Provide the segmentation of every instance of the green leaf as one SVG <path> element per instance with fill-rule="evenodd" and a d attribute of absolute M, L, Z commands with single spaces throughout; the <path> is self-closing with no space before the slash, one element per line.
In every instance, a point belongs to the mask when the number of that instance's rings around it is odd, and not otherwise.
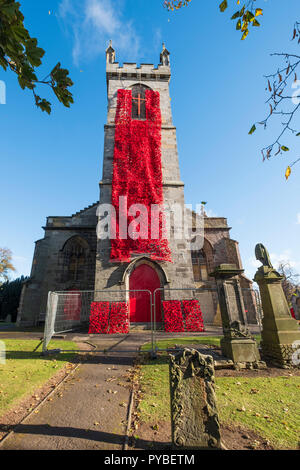
<path fill-rule="evenodd" d="M 223 12 L 228 8 L 228 4 L 227 0 L 224 0 L 219 6 L 221 12 Z"/>
<path fill-rule="evenodd" d="M 239 17 L 240 15 L 240 10 L 239 10 L 230 18 L 233 20 Z"/>
<path fill-rule="evenodd" d="M 281 150 L 285 152 L 289 151 L 290 149 L 289 148 L 285 146 L 281 146 Z"/>
<path fill-rule="evenodd" d="M 65 106 L 69 107 L 73 100 L 72 95 L 68 89 L 73 83 L 69 76 L 69 71 L 61 68 L 60 63 L 52 70 L 52 76 L 50 73 L 44 81 L 39 81 L 36 74 L 36 68 L 40 66 L 45 52 L 42 48 L 38 47 L 38 40 L 30 36 L 29 32 L 24 25 L 24 17 L 20 9 L 20 2 L 13 0 L 0 0 L 0 67 L 5 70 L 9 70 L 16 74 L 20 86 L 23 90 L 27 88 L 33 91 L 36 105 L 42 110 L 50 114 L 51 110 L 51 104 L 46 100 L 40 98 L 35 92 L 37 84 L 49 85 L 53 90 L 57 97 Z"/>
<path fill-rule="evenodd" d="M 252 22 L 254 20 L 255 16 L 249 11 L 248 10 L 245 14 L 245 20 L 249 22 Z"/>
<path fill-rule="evenodd" d="M 251 128 L 249 132 L 249 135 L 252 135 L 256 130 L 256 125 L 254 124 Z"/>
<path fill-rule="evenodd" d="M 12 18 L 16 15 L 19 9 L 20 5 L 20 3 L 18 3 L 12 2 L 14 3 L 4 4 L 0 5 L 0 12 L 1 16 L 4 15 L 7 17 Z"/>

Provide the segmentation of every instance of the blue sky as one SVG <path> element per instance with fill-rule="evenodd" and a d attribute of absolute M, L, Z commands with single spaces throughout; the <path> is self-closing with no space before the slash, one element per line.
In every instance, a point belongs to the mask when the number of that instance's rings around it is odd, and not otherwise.
<path fill-rule="evenodd" d="M 14 75 L 0 70 L 0 79 L 6 82 L 7 105 L 0 105 L 1 133 L 1 205 L 0 246 L 11 248 L 18 275 L 29 275 L 35 240 L 43 237 L 42 227 L 49 215 L 70 215 L 99 199 L 98 183 L 101 178 L 104 128 L 107 110 L 105 68 L 105 51 L 109 39 L 113 40 L 119 62 L 132 61 L 158 64 L 163 40 L 171 54 L 172 79 L 171 91 L 174 122 L 177 127 L 181 173 L 185 185 L 186 202 L 194 204 L 206 199 L 209 214 L 227 217 L 233 239 L 238 240 L 246 274 L 252 277 L 255 271 L 254 246 L 260 241 L 267 246 L 274 262 L 289 260 L 300 273 L 299 237 L 300 233 L 300 209 L 299 196 L 300 164 L 286 183 L 284 176 L 286 167 L 299 156 L 297 141 L 288 137 L 286 145 L 293 147 L 291 152 L 263 163 L 259 150 L 277 138 L 278 127 L 272 125 L 266 132 L 260 129 L 251 137 L 247 134 L 253 122 L 263 119 L 267 113 L 264 75 L 277 70 L 280 64 L 278 58 L 269 56 L 273 52 L 297 51 L 296 46 L 290 41 L 296 12 L 300 9 L 298 0 L 259 0 L 257 5 L 264 8 L 263 27 L 256 29 L 242 42 L 227 14 L 221 14 L 218 8 L 219 0 L 192 0 L 189 7 L 175 13 L 167 13 L 159 0 L 20 0 L 27 27 L 47 52 L 38 75 L 43 78 L 59 60 L 68 69 L 75 84 L 73 88 L 75 103 L 70 110 L 61 106 L 47 90 L 39 90 L 54 103 L 51 117 L 35 108 L 31 94 L 20 89 Z"/>

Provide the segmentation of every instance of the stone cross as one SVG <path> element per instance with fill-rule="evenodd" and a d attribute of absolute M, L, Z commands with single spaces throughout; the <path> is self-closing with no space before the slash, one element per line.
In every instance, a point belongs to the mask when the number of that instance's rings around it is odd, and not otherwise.
<path fill-rule="evenodd" d="M 195 449 L 221 449 L 219 422 L 214 389 L 214 365 L 212 357 L 203 355 L 196 350 L 185 349 L 174 355 L 170 355 L 170 382 L 171 404 L 172 440 L 174 448 Z"/>

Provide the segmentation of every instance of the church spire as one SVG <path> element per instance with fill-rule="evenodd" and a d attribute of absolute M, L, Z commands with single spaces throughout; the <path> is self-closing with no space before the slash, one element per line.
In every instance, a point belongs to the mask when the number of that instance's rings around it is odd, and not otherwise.
<path fill-rule="evenodd" d="M 162 44 L 163 48 L 162 51 L 160 55 L 160 61 L 161 65 L 170 67 L 170 58 L 169 60 L 170 53 L 166 48 L 164 43 Z"/>
<path fill-rule="evenodd" d="M 112 40 L 110 40 L 108 48 L 106 50 L 106 60 L 107 64 L 111 64 L 115 62 L 115 60 L 116 56 L 115 51 L 112 46 Z"/>

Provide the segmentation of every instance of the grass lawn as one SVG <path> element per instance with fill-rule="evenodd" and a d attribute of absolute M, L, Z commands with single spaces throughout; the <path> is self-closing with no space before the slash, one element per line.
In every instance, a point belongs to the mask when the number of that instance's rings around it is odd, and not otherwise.
<path fill-rule="evenodd" d="M 298 448 L 299 443 L 300 415 L 300 376 L 289 377 L 216 377 L 216 393 L 220 420 L 222 424 L 229 424 L 241 425 L 258 433 L 264 438 L 269 440 L 275 448 Z M 144 394 L 139 406 L 140 418 L 142 422 L 148 422 L 153 424 L 170 419 L 169 382 L 169 361 L 167 353 L 159 353 L 157 360 L 142 358 L 142 363 L 140 371 L 140 388 Z M 197 344 L 194 339 L 201 340 L 201 344 L 207 344 L 204 337 L 184 338 L 187 346 L 189 339 L 192 344 Z M 184 344 L 180 338 L 173 340 L 167 340 L 168 348 L 175 344 Z M 214 338 L 209 338 L 209 344 L 213 344 Z"/>
<path fill-rule="evenodd" d="M 179 337 L 173 338 L 157 341 L 157 349 L 166 349 L 174 347 L 176 344 L 181 346 L 198 345 L 204 344 L 205 345 L 220 346 L 221 336 L 194 336 L 196 337 L 188 336 L 184 337 Z M 141 351 L 151 351 L 151 343 L 146 343 L 141 347 Z M 259 344 L 261 337 L 260 335 L 254 335 L 254 337 Z"/>
<path fill-rule="evenodd" d="M 2 415 L 12 407 L 17 404 L 19 400 L 27 396 L 49 379 L 67 363 L 71 361 L 75 353 L 61 353 L 56 356 L 46 357 L 41 357 L 41 346 L 35 351 L 41 341 L 35 340 L 4 339 L 6 350 L 6 364 L 0 364 L 0 416 Z M 76 343 L 68 341 L 53 341 L 49 344 L 52 349 L 61 348 L 72 350 L 77 349 Z"/>
<path fill-rule="evenodd" d="M 204 344 L 209 345 L 220 346 L 220 341 L 221 337 L 214 336 L 210 337 L 198 336 L 193 337 L 181 337 L 173 338 L 157 341 L 157 349 L 165 349 L 174 347 L 177 344 L 183 346 L 187 346 L 190 344 Z M 151 351 L 151 343 L 147 343 L 141 346 L 141 351 Z"/>
<path fill-rule="evenodd" d="M 224 377 L 216 379 L 217 390 L 216 390 L 220 420 L 224 423 L 231 423 L 240 424 L 257 432 L 271 442 L 275 448 L 298 448 L 300 437 L 300 376 L 295 377 L 272 377 L 240 378 Z"/>

